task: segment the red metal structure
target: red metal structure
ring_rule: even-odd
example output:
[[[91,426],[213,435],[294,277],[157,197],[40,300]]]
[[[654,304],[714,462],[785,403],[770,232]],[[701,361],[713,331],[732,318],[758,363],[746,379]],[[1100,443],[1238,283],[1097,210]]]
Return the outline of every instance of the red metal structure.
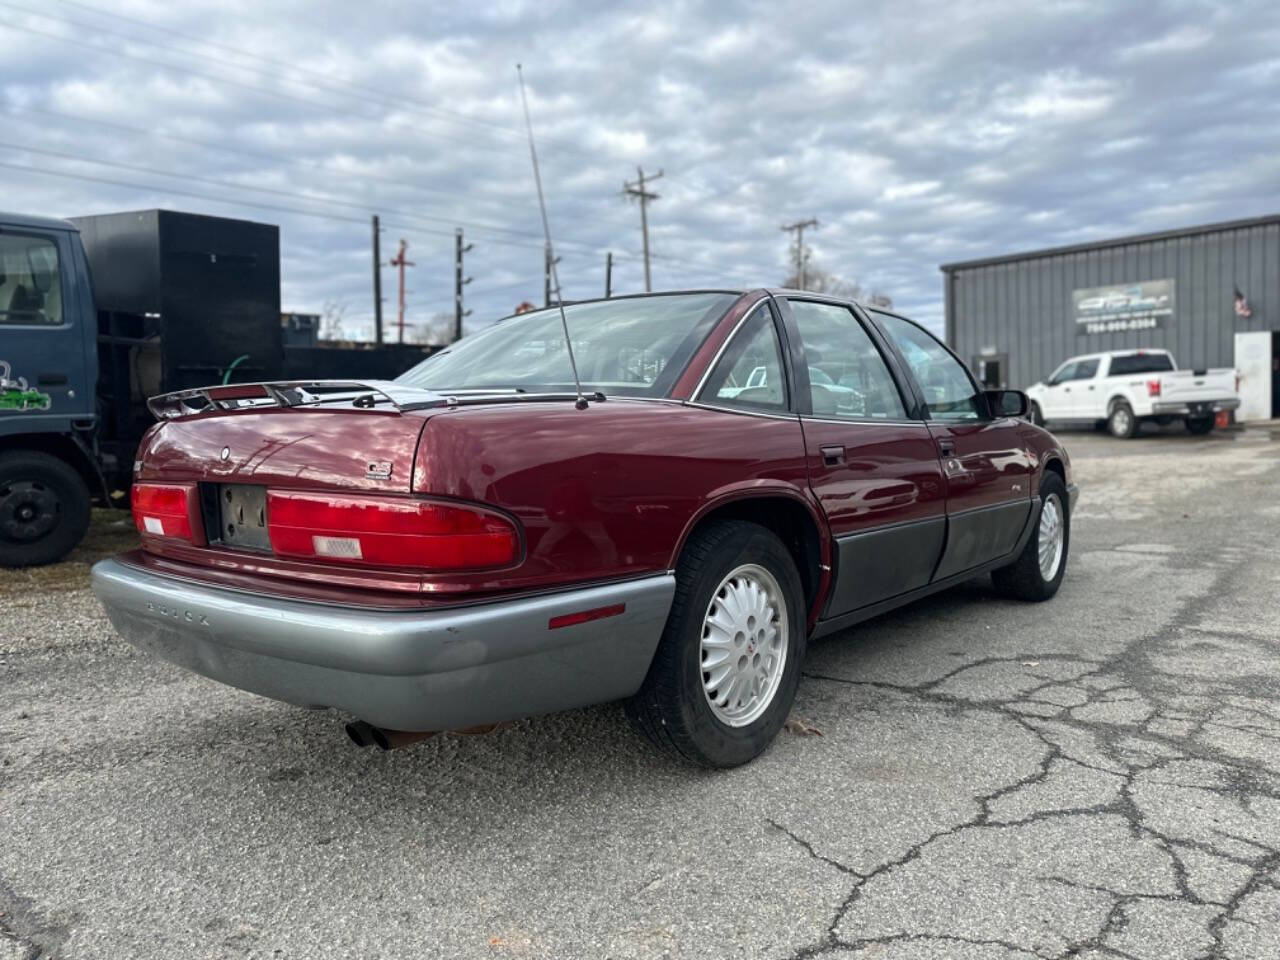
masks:
[[[390,265],[398,267],[398,318],[397,322],[398,334],[398,343],[404,343],[404,337],[406,296],[405,283],[405,267],[417,265],[406,259],[407,243],[402,237],[396,256],[389,261]]]

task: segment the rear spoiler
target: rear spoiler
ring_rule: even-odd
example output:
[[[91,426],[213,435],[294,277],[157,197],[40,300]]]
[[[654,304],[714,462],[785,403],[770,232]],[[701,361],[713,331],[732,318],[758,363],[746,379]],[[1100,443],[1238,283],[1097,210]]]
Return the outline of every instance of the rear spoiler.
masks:
[[[345,402],[356,408],[369,409],[388,406],[399,412],[449,405],[450,399],[434,392],[387,381],[323,380],[299,380],[220,385],[186,389],[158,395],[149,399],[146,405],[157,420],[167,420],[206,412],[269,407],[292,407]]]

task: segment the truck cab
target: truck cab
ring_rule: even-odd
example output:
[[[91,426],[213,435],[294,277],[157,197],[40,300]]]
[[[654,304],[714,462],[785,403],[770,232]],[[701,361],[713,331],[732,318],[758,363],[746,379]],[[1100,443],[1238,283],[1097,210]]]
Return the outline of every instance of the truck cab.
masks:
[[[65,220],[0,213],[0,566],[30,566],[60,560],[81,538],[87,528],[92,498],[107,495],[95,451],[97,360],[97,322],[87,261],[76,226]]]

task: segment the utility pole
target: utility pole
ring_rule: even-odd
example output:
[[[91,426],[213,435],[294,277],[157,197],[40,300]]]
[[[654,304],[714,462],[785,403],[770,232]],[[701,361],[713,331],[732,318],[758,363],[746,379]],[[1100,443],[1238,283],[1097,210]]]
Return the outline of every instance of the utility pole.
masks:
[[[383,343],[382,312],[381,272],[380,247],[380,234],[379,217],[375,213],[372,217],[373,288],[374,294],[375,342],[380,347]]]
[[[455,312],[454,341],[460,340],[463,335],[463,318],[470,314],[471,310],[463,311],[463,288],[473,280],[470,276],[464,279],[463,270],[463,255],[472,249],[473,244],[464,245],[462,228],[456,228],[455,233]]]
[[[639,199],[641,216],[645,275],[645,292],[651,292],[650,253],[647,225],[647,202],[659,199],[659,195],[645,189],[646,181],[651,182],[664,176],[661,168],[657,174],[646,178],[642,168],[637,166],[638,180],[634,183],[624,182],[624,194]]]
[[[611,280],[613,260],[611,250],[606,255],[605,284],[605,299],[611,298]]]
[[[554,265],[559,263],[561,258],[557,256],[552,260],[552,248],[548,245],[544,247],[544,307],[551,307],[552,271]]]
[[[417,265],[415,263],[406,259],[405,255],[408,245],[405,240],[401,238],[398,254],[389,261],[390,265],[398,267],[399,271],[398,320],[398,342],[404,344],[405,308],[405,267]]]
[[[796,233],[795,255],[796,275],[798,279],[798,288],[804,290],[806,283],[806,270],[807,256],[803,241],[804,229],[811,227],[815,229],[820,225],[814,217],[804,221],[800,221],[782,226],[783,231]]]

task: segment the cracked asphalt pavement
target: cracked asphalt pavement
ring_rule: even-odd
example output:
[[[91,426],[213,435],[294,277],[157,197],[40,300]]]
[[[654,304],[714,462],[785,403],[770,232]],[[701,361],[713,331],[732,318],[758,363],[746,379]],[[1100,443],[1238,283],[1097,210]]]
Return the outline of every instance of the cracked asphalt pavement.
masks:
[[[393,754],[352,748],[337,717],[271,703],[143,658],[114,636],[82,581],[7,593],[0,649],[0,958],[489,957],[850,957],[882,960],[1056,958],[1275,958],[1280,953],[1280,438],[1265,429],[1199,439],[1173,432],[1122,443],[1087,432],[1064,435],[1081,489],[1065,583],[1056,600],[1035,606],[1002,600],[982,579],[812,646],[790,728],[758,762],[724,774],[690,770],[659,757],[631,734],[617,705],[524,721],[487,737],[445,736]]]

